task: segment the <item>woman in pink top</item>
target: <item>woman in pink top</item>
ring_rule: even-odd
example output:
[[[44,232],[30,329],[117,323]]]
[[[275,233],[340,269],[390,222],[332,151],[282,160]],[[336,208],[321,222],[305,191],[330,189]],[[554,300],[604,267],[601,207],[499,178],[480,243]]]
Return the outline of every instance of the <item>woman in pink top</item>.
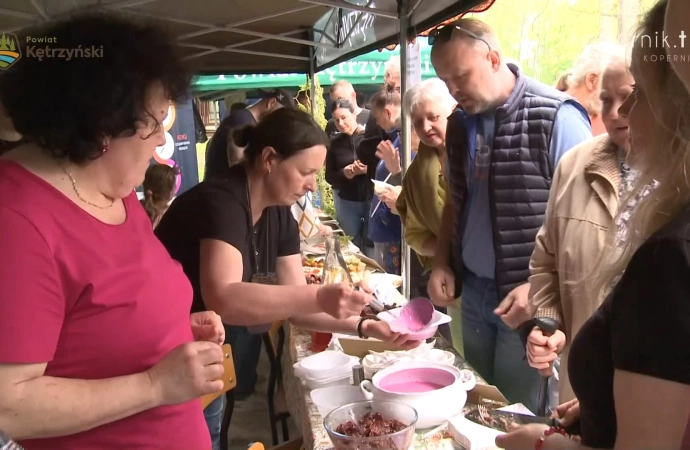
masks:
[[[192,289],[181,268],[154,236],[150,222],[133,191],[142,181],[154,149],[165,142],[162,126],[170,102],[182,99],[190,83],[172,40],[154,27],[134,24],[110,15],[79,16],[26,33],[32,36],[50,36],[59,48],[103,49],[93,57],[59,58],[58,53],[40,60],[26,55],[1,75],[0,99],[20,134],[32,140],[0,158],[0,378],[0,428],[28,450],[121,449],[210,450],[211,444],[198,397],[221,389],[223,328],[214,313],[190,314]]]

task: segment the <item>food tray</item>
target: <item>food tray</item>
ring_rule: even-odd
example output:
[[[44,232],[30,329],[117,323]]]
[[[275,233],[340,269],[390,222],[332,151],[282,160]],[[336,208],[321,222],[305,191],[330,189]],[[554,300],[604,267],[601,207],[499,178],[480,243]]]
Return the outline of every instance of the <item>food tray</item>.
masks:
[[[305,255],[302,259],[303,270],[309,284],[319,284],[322,282],[324,263],[325,265],[325,257],[316,255]],[[368,266],[358,255],[349,254],[344,257],[353,281],[354,282],[361,280],[364,275],[365,270],[377,270]]]

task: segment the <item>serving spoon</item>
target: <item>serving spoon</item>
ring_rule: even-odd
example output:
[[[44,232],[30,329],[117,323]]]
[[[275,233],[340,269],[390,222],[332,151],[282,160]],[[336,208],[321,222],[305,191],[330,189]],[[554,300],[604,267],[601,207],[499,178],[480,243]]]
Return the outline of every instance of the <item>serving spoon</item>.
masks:
[[[400,322],[409,330],[415,332],[424,329],[433,319],[435,309],[432,302],[425,298],[420,297],[410,300],[402,309],[400,315]]]

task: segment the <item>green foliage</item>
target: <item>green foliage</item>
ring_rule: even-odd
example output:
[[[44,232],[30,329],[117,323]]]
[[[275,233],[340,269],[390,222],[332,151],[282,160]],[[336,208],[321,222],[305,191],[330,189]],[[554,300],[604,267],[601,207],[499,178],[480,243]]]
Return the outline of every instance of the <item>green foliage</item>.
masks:
[[[312,115],[318,124],[324,129],[326,128],[327,122],[325,117],[326,107],[326,103],[323,94],[323,90],[317,77],[315,77],[315,87],[314,91],[316,96],[316,111],[312,112]],[[309,106],[305,107],[300,104],[300,109],[310,112],[312,102],[311,101],[311,82],[308,76],[307,77],[305,83],[300,86],[300,92],[306,92],[309,100],[308,103]]]
[[[312,103],[310,96],[307,107],[301,104],[297,105],[300,109],[307,112],[311,112],[316,122],[324,129],[327,127],[327,121],[325,117],[326,103],[323,94],[323,89],[320,84],[318,78],[315,78],[315,83],[314,90],[316,97],[316,111],[310,111]],[[321,208],[324,212],[332,217],[336,217],[333,196],[333,192],[330,185],[325,181],[325,168],[322,168],[317,175],[317,184],[321,201]],[[300,86],[300,92],[307,92],[308,96],[312,92],[310,79],[307,77],[306,82]]]
[[[553,85],[562,73],[570,69],[572,64],[587,44],[598,42],[613,42],[618,38],[618,17],[620,0],[497,0],[489,10],[483,13],[470,14],[466,17],[473,17],[488,23],[496,31],[505,58],[513,59],[519,63],[523,72],[545,83]],[[644,14],[657,0],[637,0],[639,5],[639,13]]]
[[[317,175],[317,183],[320,195],[321,201],[321,209],[327,214],[332,217],[336,218],[336,213],[334,205],[333,192],[331,186],[326,182],[325,177],[325,168],[322,168]]]

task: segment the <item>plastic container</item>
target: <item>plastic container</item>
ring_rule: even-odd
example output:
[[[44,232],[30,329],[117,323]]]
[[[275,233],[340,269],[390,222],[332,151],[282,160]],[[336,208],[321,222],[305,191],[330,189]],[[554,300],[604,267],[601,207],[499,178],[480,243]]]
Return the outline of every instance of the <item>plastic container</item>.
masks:
[[[417,419],[417,413],[415,409],[402,403],[373,400],[348,404],[331,411],[324,419],[324,426],[336,450],[408,450],[413,441]],[[361,437],[347,436],[336,431],[338,426],[351,420],[350,411],[354,415],[354,419],[358,421],[368,413],[379,413],[387,420],[397,420],[408,426],[402,430],[395,433],[373,437]]]
[[[323,382],[330,381],[344,377],[349,378],[352,373],[352,368],[359,363],[359,359],[355,357],[347,355],[341,352],[331,351],[316,354],[306,358],[293,366],[296,376],[304,380],[318,381]]]
[[[435,310],[432,319],[426,327],[417,331],[410,331],[402,322],[400,315],[402,311],[402,307],[378,313],[377,317],[381,320],[389,324],[391,331],[398,332],[409,335],[410,339],[415,340],[425,340],[434,336],[439,326],[448,323],[452,320],[450,316]]]
[[[318,374],[341,368],[352,362],[352,358],[348,355],[342,352],[331,350],[312,355],[304,359],[299,362],[300,367],[306,372],[311,373]]]
[[[359,364],[359,359],[336,351],[326,351],[308,357],[298,363],[293,365],[295,375],[302,380],[309,389],[315,389],[333,386],[348,385],[352,374],[352,367]]]
[[[343,386],[336,386],[316,389],[311,391],[310,396],[312,401],[319,411],[322,417],[326,417],[328,413],[344,405],[364,401],[366,400],[359,386],[341,385]]]
[[[351,386],[349,375],[348,377],[334,380],[324,381],[302,380],[303,384],[310,390],[314,390],[324,388],[343,386]]]

